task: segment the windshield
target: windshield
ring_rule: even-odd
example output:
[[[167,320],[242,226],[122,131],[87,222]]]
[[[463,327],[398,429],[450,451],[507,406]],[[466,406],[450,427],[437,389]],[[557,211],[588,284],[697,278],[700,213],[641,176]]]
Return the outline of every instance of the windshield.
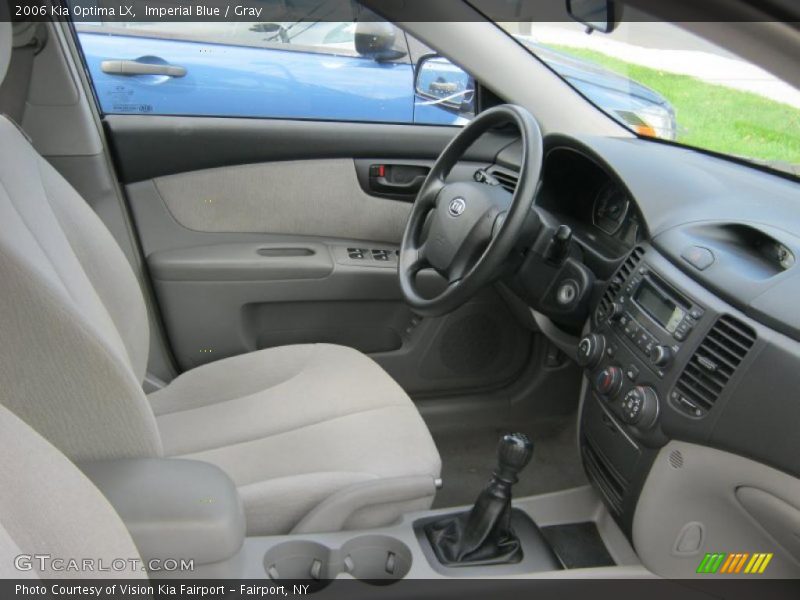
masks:
[[[638,135],[669,140],[744,159],[800,176],[800,91],[753,64],[672,24],[661,22],[623,22],[610,35],[598,32],[587,35],[585,26],[573,22],[514,22],[498,24],[596,106]]]

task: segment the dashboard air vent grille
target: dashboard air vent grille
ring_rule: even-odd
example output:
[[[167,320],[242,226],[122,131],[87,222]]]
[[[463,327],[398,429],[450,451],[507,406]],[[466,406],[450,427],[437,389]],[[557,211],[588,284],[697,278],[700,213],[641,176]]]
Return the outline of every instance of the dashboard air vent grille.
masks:
[[[514,192],[517,186],[518,180],[518,176],[514,174],[497,170],[495,170],[490,174],[495,177],[503,188],[512,193]]]
[[[756,339],[756,334],[752,329],[740,321],[728,315],[722,315],[714,325],[688,362],[676,384],[675,390],[671,397],[677,407],[694,416],[702,417],[710,410],[753,345]]]
[[[596,311],[596,319],[598,323],[606,318],[609,313],[612,303],[621,290],[624,283],[627,279],[636,269],[646,251],[640,246],[636,246],[627,258],[612,277],[607,286],[601,298]]]

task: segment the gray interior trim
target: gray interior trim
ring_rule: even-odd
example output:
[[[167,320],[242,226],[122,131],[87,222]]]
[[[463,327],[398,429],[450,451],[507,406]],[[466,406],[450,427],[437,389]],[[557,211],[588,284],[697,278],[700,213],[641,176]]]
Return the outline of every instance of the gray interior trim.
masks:
[[[334,268],[329,247],[319,243],[240,243],[236,244],[224,244],[160,252],[152,255],[149,262],[153,277],[159,280],[182,281],[221,281],[319,279],[328,276]]]
[[[325,236],[345,238],[361,238],[391,242],[399,240],[409,213],[410,204],[369,196],[360,188],[352,158],[322,160],[284,161],[203,170],[155,178],[155,187],[176,221],[188,229],[205,232],[238,232]]]
[[[291,534],[302,534],[311,532],[340,531],[346,528],[347,520],[359,510],[393,501],[409,501],[424,497],[433,497],[437,488],[434,479],[427,476],[415,476],[413,477],[401,477],[367,482],[348,487],[326,499],[303,518],[292,530]]]
[[[75,61],[70,46],[71,39],[67,23],[49,23],[49,41],[35,59],[23,118],[21,125],[31,138],[38,152],[44,156],[57,155],[95,155],[103,152],[103,144],[93,118],[94,105],[81,82],[81,74],[75,66],[81,63]]]
[[[333,552],[351,549],[356,542],[370,538],[374,543],[373,552],[379,556],[388,550],[407,549],[409,565],[404,570],[407,579],[440,579],[448,577],[433,568],[425,557],[412,525],[418,520],[453,513],[453,507],[440,510],[421,511],[406,513],[398,523],[377,529],[267,537],[246,537],[241,551],[230,560],[214,565],[202,565],[192,573],[176,572],[168,577],[226,577],[264,579],[267,574],[265,557],[273,558],[287,551],[298,557],[308,557],[305,563],[307,569],[318,552],[322,563]],[[618,578],[622,579],[655,577],[652,573],[642,566],[624,535],[607,513],[598,494],[589,486],[519,499],[513,505],[528,515],[540,526],[569,523],[595,522],[601,538],[617,566],[533,572],[499,575],[475,572],[474,577],[517,577],[551,579],[566,578]],[[340,571],[335,569],[332,576],[338,575]],[[454,510],[464,510],[469,507],[459,507]],[[165,575],[152,573],[155,578]],[[347,577],[359,574],[341,575]]]
[[[31,78],[35,53],[37,49],[33,43],[17,43],[17,33],[15,29],[14,36],[13,58],[8,66],[8,70],[3,78],[2,71],[7,66],[1,63],[9,56],[0,57],[0,111],[17,123],[22,122]],[[27,33],[35,31],[33,27],[27,27]],[[5,53],[0,48],[0,54]],[[8,35],[1,32],[0,35]],[[21,25],[32,25],[31,23]]]
[[[128,193],[175,353],[181,366],[188,368],[217,358],[281,344],[323,341],[348,345],[368,353],[411,394],[449,393],[470,388],[481,391],[507,384],[521,372],[528,354],[529,340],[497,295],[488,290],[458,312],[441,319],[417,319],[402,301],[396,275],[395,245],[362,239],[382,235],[378,228],[357,232],[358,238],[280,233],[193,231],[177,222],[151,180],[128,185]],[[338,206],[362,206],[372,222],[385,231],[392,212],[408,212],[409,203],[366,196],[355,181],[353,158],[299,161],[290,169],[312,173],[318,164],[339,163],[354,176],[339,177],[335,204],[327,201],[330,191],[309,193],[304,178],[292,193],[307,210],[302,228],[314,224],[315,193],[326,215]],[[288,162],[229,168],[244,175],[238,185],[248,188],[257,212],[261,195],[271,195],[271,185],[259,186],[251,173],[269,173],[271,178],[280,177]],[[282,197],[275,212],[263,211],[263,218],[279,212],[295,223],[295,202]],[[419,284],[432,293],[441,288],[442,280],[432,272],[420,273]],[[455,177],[468,178],[486,163],[463,162],[454,169]],[[362,259],[352,259],[348,247],[366,249]],[[373,260],[373,250],[386,251],[385,261]],[[318,222],[320,233],[335,233],[328,224]],[[398,237],[403,224],[393,226]],[[205,173],[217,173],[228,169],[214,169]],[[340,220],[343,229],[351,225]],[[236,204],[233,194],[226,194]]]
[[[178,459],[125,459],[82,463],[81,469],[107,498],[128,529],[143,559],[192,559],[201,564],[220,562],[230,558],[241,548],[245,534],[245,519],[243,505],[233,481],[219,468],[206,462]]]
[[[11,40],[12,38],[12,32],[11,23],[8,19],[8,6],[5,2],[0,5],[0,41],[0,69],[0,84],[4,80],[11,58],[13,48]]]
[[[149,258],[153,253],[172,250],[222,244],[247,242],[268,243],[310,243],[319,242],[348,247],[353,243],[358,247],[376,248],[368,243],[379,241],[369,238],[363,231],[346,238],[321,235],[304,236],[294,233],[271,233],[195,231],[181,225],[168,209],[165,201],[152,180],[130,184],[126,188],[129,202],[137,227],[144,255]],[[370,201],[365,208],[372,210],[394,204],[398,207],[390,211],[410,211],[410,204],[405,202],[380,199],[369,196]],[[476,169],[485,167],[487,163],[468,162],[456,166],[453,171],[453,178],[470,178]],[[337,196],[343,202],[350,203],[345,191],[338,191]],[[310,159],[307,163],[314,164],[317,159]],[[290,207],[285,207],[283,212],[291,212]],[[354,169],[352,159],[349,159],[351,169]],[[359,187],[358,194],[363,194]],[[374,199],[378,204],[372,205]],[[398,233],[396,241],[400,241]],[[327,193],[321,197],[327,198]]]
[[[762,526],[770,535],[794,557],[800,557],[800,511],[796,497],[793,504],[770,492],[752,486],[739,486],[736,491],[736,498],[754,520]]]
[[[61,136],[59,128],[42,129],[34,142],[37,149],[73,186],[90,205],[109,229],[131,264],[139,282],[147,307],[150,326],[150,344],[147,370],[157,378],[169,381],[177,374],[159,316],[160,312],[154,299],[150,282],[145,272],[139,240],[133,228],[133,220],[126,203],[123,191],[117,179],[109,152],[109,143],[92,97],[91,86],[84,71],[75,67],[80,64],[81,58],[67,22],[47,24],[49,35],[48,46],[61,46],[63,54],[72,60],[58,62],[59,67],[70,70],[70,78],[49,72],[54,65],[43,52],[34,63],[34,70],[45,69],[42,79],[49,85],[37,93],[47,101],[57,82],[72,86],[82,99],[73,107],[89,114],[89,121],[80,120],[88,129],[83,134],[95,142],[82,142],[78,139],[68,147],[49,144],[49,136]],[[28,106],[36,100],[33,82]],[[47,109],[47,102],[36,109],[40,112]],[[49,148],[55,152],[49,155],[44,151]]]
[[[577,348],[580,338],[572,335],[566,332],[552,321],[549,317],[531,308],[530,312],[538,329],[554,344],[572,360],[574,361],[577,355]]]
[[[773,552],[774,556],[764,577],[800,577],[800,548],[796,542],[800,532],[800,519],[796,502],[800,495],[800,479],[741,456],[687,442],[671,441],[659,452],[640,496],[633,522],[633,541],[643,563],[661,576],[682,578],[694,576],[702,556],[708,552]],[[691,544],[680,542],[687,525],[697,523],[700,534],[693,537]],[[754,500],[754,493],[762,497]]]
[[[105,121],[112,135],[121,181],[130,183],[182,172],[225,166],[287,160],[365,157],[435,159],[459,129],[451,126],[438,126],[293,120],[125,115],[106,115]],[[465,155],[465,160],[489,162],[510,142],[506,135],[493,134],[482,137]]]

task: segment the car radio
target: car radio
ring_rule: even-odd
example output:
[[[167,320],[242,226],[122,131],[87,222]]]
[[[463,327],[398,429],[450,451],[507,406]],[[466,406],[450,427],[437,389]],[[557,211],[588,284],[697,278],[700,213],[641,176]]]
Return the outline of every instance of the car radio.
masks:
[[[680,350],[682,343],[688,339],[703,313],[703,308],[673,289],[647,267],[643,265],[637,269],[623,285],[614,299],[607,318],[610,325],[620,337],[627,338],[635,350],[646,359],[659,377],[663,377],[672,363],[674,357]]]
[[[689,349],[682,352],[682,348],[703,316],[704,309],[675,289],[643,262],[637,266],[626,262],[612,280],[605,292],[602,307],[597,313],[596,328],[580,340],[577,350],[576,361],[585,369],[594,392],[615,415],[641,432],[652,428],[656,424],[660,410],[660,398],[665,397],[669,383],[666,378],[672,366],[685,364]]]

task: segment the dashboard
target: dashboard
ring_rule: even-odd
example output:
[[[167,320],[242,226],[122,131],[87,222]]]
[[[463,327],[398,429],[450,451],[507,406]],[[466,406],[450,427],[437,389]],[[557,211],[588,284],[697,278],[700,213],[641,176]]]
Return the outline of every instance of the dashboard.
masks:
[[[545,138],[541,185],[534,206],[546,230],[567,226],[571,233],[570,265],[546,267],[546,244],[531,245],[528,257],[505,283],[533,311],[544,314],[576,340],[575,357],[585,374],[579,418],[579,442],[585,471],[622,529],[632,536],[637,504],[660,451],[674,441],[725,451],[786,475],[796,484],[800,473],[800,397],[800,313],[795,306],[800,294],[800,269],[795,260],[800,248],[800,184],[780,176],[681,147],[638,139],[572,138],[560,135]],[[556,307],[560,288],[568,278],[587,294],[585,305],[575,307],[579,319]],[[507,180],[519,171],[518,146],[512,143],[498,155],[494,170]],[[793,504],[786,514],[800,520],[800,508]],[[669,468],[681,468],[683,459],[678,453]],[[556,292],[532,292],[544,286]],[[529,256],[538,253],[537,267]]]
[[[567,146],[558,146],[549,150],[544,161],[544,175],[542,188],[537,199],[538,206],[556,215],[561,222],[570,226],[576,239],[611,257],[618,257],[630,251],[635,244],[646,235],[638,207],[623,184],[585,155]]]

